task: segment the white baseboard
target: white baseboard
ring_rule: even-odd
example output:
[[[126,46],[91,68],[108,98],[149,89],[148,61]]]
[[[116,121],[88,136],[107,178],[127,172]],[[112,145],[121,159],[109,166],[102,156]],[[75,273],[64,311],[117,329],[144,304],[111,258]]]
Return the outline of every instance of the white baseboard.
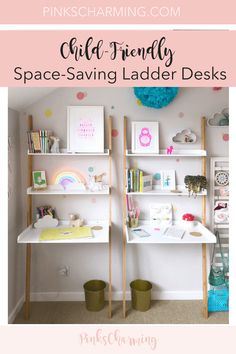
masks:
[[[31,293],[31,301],[83,301],[85,300],[84,296],[84,292],[41,292],[37,293]],[[155,300],[202,300],[202,291],[161,291],[163,292],[156,291],[152,291],[152,299]],[[112,299],[115,301],[122,301],[123,292],[118,291],[112,293]],[[130,292],[126,292],[126,299],[129,300],[132,298]],[[106,300],[108,297],[108,293],[105,294]]]
[[[8,317],[8,323],[11,324],[14,322],[15,318],[22,307],[24,302],[24,296],[21,296],[21,297],[14,308],[11,312],[9,316]]]

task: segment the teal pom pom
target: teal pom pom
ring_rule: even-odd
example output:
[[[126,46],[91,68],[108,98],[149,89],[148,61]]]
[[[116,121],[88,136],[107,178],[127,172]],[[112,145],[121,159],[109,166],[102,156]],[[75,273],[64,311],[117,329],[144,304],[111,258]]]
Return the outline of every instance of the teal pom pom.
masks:
[[[179,88],[175,87],[135,87],[134,90],[135,95],[142,103],[145,106],[159,109],[168,105],[172,102],[177,95],[179,90]]]

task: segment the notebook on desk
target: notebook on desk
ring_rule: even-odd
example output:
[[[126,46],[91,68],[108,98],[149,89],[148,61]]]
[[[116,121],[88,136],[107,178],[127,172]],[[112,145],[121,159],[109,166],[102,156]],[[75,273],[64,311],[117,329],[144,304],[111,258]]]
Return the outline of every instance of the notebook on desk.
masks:
[[[185,230],[174,227],[169,227],[171,228],[167,228],[164,233],[164,236],[169,237],[180,239],[182,239],[184,235],[185,231]]]
[[[63,240],[72,239],[85,238],[89,238],[93,237],[91,227],[87,226],[84,226],[80,227],[72,227],[52,228],[44,229],[41,233],[39,239],[41,241]]]

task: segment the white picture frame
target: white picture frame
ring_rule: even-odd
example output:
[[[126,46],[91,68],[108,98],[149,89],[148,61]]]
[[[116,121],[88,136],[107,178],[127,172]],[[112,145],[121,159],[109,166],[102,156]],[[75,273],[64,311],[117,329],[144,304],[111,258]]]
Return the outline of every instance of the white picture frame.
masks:
[[[77,153],[104,153],[104,106],[67,106],[67,151]]]
[[[137,122],[132,122],[132,144],[131,149],[132,153],[145,153],[149,154],[154,153],[158,154],[159,152],[159,122],[155,121],[148,122],[146,121],[139,122],[135,121]]]
[[[162,170],[161,173],[161,189],[164,190],[176,190],[176,183],[175,174],[175,170]]]
[[[46,175],[45,171],[40,171],[36,170],[38,171],[32,171],[33,189],[36,190],[42,190],[47,188],[47,182]]]

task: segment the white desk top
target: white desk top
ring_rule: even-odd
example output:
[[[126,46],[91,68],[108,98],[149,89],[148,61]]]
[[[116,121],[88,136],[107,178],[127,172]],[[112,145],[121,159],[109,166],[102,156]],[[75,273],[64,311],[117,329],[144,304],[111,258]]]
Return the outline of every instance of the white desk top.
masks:
[[[149,221],[140,220],[139,226],[133,229],[142,229],[151,235],[147,237],[140,237],[135,234],[132,229],[126,226],[126,235],[127,243],[136,244],[152,244],[156,243],[163,244],[193,244],[212,243],[216,243],[216,239],[215,235],[199,222],[196,222],[194,227],[185,231],[184,235],[182,239],[166,236],[163,233],[164,230],[160,230],[154,229],[153,225],[150,225]],[[175,228],[184,229],[183,225],[181,225],[181,221],[179,222],[175,222],[174,224]],[[203,235],[198,237],[190,235],[192,231],[199,232]]]
[[[40,241],[39,239],[42,229],[36,229],[31,226],[33,225],[31,225],[22,232],[18,237],[17,242],[20,243],[35,243],[40,244],[44,243],[49,244],[73,244],[84,243],[88,244],[92,243],[108,243],[109,241],[109,223],[106,221],[100,221],[96,220],[98,221],[92,221],[85,225],[91,226],[95,226],[98,225],[103,227],[103,229],[101,230],[92,230],[93,234],[94,237],[90,238],[82,238],[74,239],[60,240]],[[64,227],[68,226],[68,222],[60,222],[60,226],[58,227]]]

